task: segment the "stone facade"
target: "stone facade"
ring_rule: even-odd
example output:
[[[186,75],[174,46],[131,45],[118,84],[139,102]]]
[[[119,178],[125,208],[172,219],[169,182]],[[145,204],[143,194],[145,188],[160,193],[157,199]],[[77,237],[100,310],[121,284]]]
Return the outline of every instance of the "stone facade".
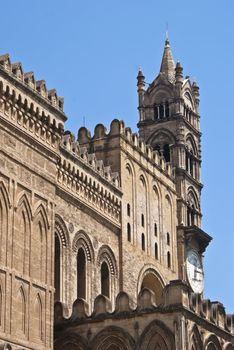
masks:
[[[67,118],[63,111],[63,99],[58,96],[56,90],[47,90],[45,81],[36,81],[33,73],[24,73],[21,63],[12,64],[8,55],[0,56],[0,340],[0,349],[100,349],[104,350],[153,349],[161,350],[234,349],[234,317],[226,314],[222,304],[202,299],[203,272],[202,267],[202,257],[211,237],[201,229],[201,216],[200,199],[202,186],[200,179],[201,151],[200,140],[199,89],[195,82],[183,77],[183,69],[180,63],[174,64],[169,41],[166,40],[160,73],[149,87],[145,90],[144,74],[139,70],[137,81],[139,100],[139,134],[135,134],[119,120],[112,120],[109,133],[101,123],[96,126],[93,135],[84,127],[79,129],[77,138],[69,131],[64,131],[64,124]]]

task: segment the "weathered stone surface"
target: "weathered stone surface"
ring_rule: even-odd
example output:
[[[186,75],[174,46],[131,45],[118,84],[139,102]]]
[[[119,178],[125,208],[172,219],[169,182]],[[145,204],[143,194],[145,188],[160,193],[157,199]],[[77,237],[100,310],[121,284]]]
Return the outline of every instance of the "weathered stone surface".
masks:
[[[220,349],[233,350],[234,315],[226,315],[222,304],[202,299],[201,294],[192,293],[186,271],[188,251],[196,252],[199,260],[211,238],[201,230],[201,216],[200,199],[201,191],[200,174],[201,154],[199,120],[199,87],[188,79],[183,79],[183,67],[177,63],[175,70],[169,42],[167,39],[161,72],[146,90],[143,72],[138,73],[138,86],[140,119],[138,125],[140,134],[134,133],[119,120],[113,120],[109,131],[101,124],[96,125],[93,136],[84,126],[78,132],[78,139],[69,131],[64,132],[66,117],[63,112],[63,99],[59,97],[54,89],[48,91],[45,81],[36,81],[33,72],[24,73],[21,63],[12,64],[9,55],[0,56],[0,349],[23,349],[48,350],[52,349],[135,350],[159,349],[163,350]],[[203,270],[196,265],[193,279],[203,278]]]

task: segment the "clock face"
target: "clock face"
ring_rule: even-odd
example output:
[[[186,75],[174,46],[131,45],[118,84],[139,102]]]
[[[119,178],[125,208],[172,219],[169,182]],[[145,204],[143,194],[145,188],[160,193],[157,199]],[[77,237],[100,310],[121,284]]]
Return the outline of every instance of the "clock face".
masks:
[[[191,287],[195,293],[202,293],[204,288],[204,276],[202,264],[201,260],[196,251],[190,250],[187,254],[187,259],[186,263],[187,271],[187,276]]]

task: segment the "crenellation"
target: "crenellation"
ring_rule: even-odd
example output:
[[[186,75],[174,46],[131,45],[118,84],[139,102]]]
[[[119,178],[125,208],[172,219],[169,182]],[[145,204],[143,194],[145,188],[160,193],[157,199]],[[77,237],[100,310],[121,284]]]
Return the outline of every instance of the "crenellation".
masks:
[[[105,215],[109,216],[115,222],[119,223],[120,219],[120,192],[113,194],[113,188],[117,183],[116,178],[114,178],[115,182],[112,180],[112,176],[108,179],[106,174],[101,178],[106,182],[101,184],[99,182],[97,185],[97,180],[94,181],[94,174],[89,175],[84,173],[81,169],[82,163],[78,162],[81,164],[71,162],[66,158],[62,157],[59,165],[58,166],[58,182],[72,192],[70,193],[76,194],[79,198],[83,200],[87,200],[98,209]],[[95,167],[94,169],[90,168],[92,171],[96,172]],[[108,189],[106,186],[107,185],[112,187]],[[86,164],[90,167],[88,163]]]
[[[132,148],[132,152],[136,151],[143,157],[141,162],[149,161],[156,166],[167,175],[172,178],[174,178],[174,172],[171,165],[165,161],[164,157],[159,155],[158,151],[153,151],[153,149],[150,145],[146,144],[144,140],[136,133],[132,133],[131,128],[127,127],[125,128],[124,124],[121,120],[114,119],[111,123],[110,130],[108,134],[106,129],[102,124],[98,124],[95,128],[94,134],[92,137],[89,130],[84,127],[80,128],[78,132],[78,141],[80,145],[80,149],[85,146],[85,151],[93,148],[98,151],[103,150],[113,137],[118,137],[123,139],[127,141]],[[84,155],[81,157],[85,157]],[[100,160],[99,158],[96,159]]]
[[[234,319],[234,315],[227,315],[222,304],[205,300],[186,289],[184,283],[181,281],[174,281],[167,286],[167,292],[164,293],[164,299],[162,305],[156,305],[154,292],[146,288],[145,288],[138,294],[137,303],[134,309],[131,304],[129,295],[125,292],[121,292],[116,296],[115,303],[115,308],[113,311],[111,308],[110,300],[103,295],[98,295],[95,299],[92,311],[88,312],[88,307],[86,302],[81,299],[77,299],[74,303],[69,317],[63,304],[58,302],[55,305],[55,329],[60,328],[65,321],[67,325],[72,326],[78,320],[87,323],[91,320],[95,322],[95,318],[100,317],[115,320],[118,315],[123,315],[128,318],[139,317],[142,313],[157,314],[162,311],[166,313],[173,309],[179,311],[180,309],[184,309],[185,315],[194,320],[194,316],[200,318],[207,320],[208,324],[201,323],[204,328],[209,327],[209,323],[213,323],[223,331],[227,331],[234,334],[233,323]],[[210,311],[205,313],[200,312],[202,304],[207,304]],[[196,300],[195,304],[188,306],[186,300]],[[173,290],[170,292],[170,288]]]
[[[34,134],[40,141],[44,142],[57,150],[61,136],[61,133],[63,129],[63,125],[61,122],[57,122],[48,112],[35,106],[31,99],[25,98],[19,93],[8,85],[5,85],[4,81],[0,79],[0,111],[8,118],[10,122],[18,124],[20,126],[31,134]]]
[[[72,135],[68,130],[63,136],[61,142],[61,149],[64,149],[70,153],[70,155],[74,157],[74,160],[78,160],[85,163],[102,177],[113,185],[117,187],[119,187],[118,175],[117,172],[112,173],[111,169],[112,168],[108,165],[105,166],[103,160],[97,160],[95,153],[88,153],[88,150],[86,146],[80,146],[78,141],[74,141],[74,135]]]
[[[60,118],[64,119],[63,121],[67,120],[64,114],[63,109],[64,101],[62,97],[58,97],[55,89],[47,91],[46,82],[43,80],[36,81],[33,72],[24,73],[22,65],[20,62],[14,63],[12,65],[9,54],[4,55],[0,56],[0,69],[2,69],[6,72],[8,77],[15,79],[20,82],[22,87],[29,88],[31,92],[34,92],[34,97],[37,97],[38,95],[50,105],[60,112]]]
[[[175,68],[169,42],[167,38],[160,72],[151,85],[145,90],[145,78],[141,70],[138,75],[139,113],[139,132],[133,132],[122,120],[113,119],[108,129],[101,122],[95,126],[93,135],[86,127],[79,128],[77,138],[70,130],[64,131],[65,115],[63,111],[63,98],[58,97],[56,89],[48,89],[44,80],[36,81],[33,72],[24,73],[21,62],[12,64],[9,55],[0,56],[0,281],[0,348],[12,350],[24,349],[47,350],[79,349],[106,350],[111,348],[122,350],[144,350],[154,348],[166,350],[217,349],[234,350],[234,315],[227,315],[221,303],[203,299],[203,254],[212,238],[201,229],[201,211],[200,198],[202,186],[200,182],[201,150],[201,134],[199,128],[199,89],[195,82],[183,77],[183,68],[178,62]]]

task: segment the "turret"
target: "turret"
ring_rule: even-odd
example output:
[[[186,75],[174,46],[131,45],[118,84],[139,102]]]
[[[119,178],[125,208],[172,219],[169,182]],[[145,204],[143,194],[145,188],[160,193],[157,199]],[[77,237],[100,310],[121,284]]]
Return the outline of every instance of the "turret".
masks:
[[[175,70],[175,79],[176,91],[176,95],[177,97],[181,97],[181,92],[184,78],[183,77],[183,68],[180,62],[177,62]]]
[[[138,74],[137,79],[138,95],[139,107],[138,107],[140,115],[140,119],[141,121],[144,120],[143,111],[141,107],[143,106],[144,97],[145,91],[145,77],[141,69],[140,68]]]
[[[192,85],[192,89],[195,99],[196,106],[197,110],[197,114],[199,112],[199,108],[200,98],[199,88],[196,82],[194,81]]]

